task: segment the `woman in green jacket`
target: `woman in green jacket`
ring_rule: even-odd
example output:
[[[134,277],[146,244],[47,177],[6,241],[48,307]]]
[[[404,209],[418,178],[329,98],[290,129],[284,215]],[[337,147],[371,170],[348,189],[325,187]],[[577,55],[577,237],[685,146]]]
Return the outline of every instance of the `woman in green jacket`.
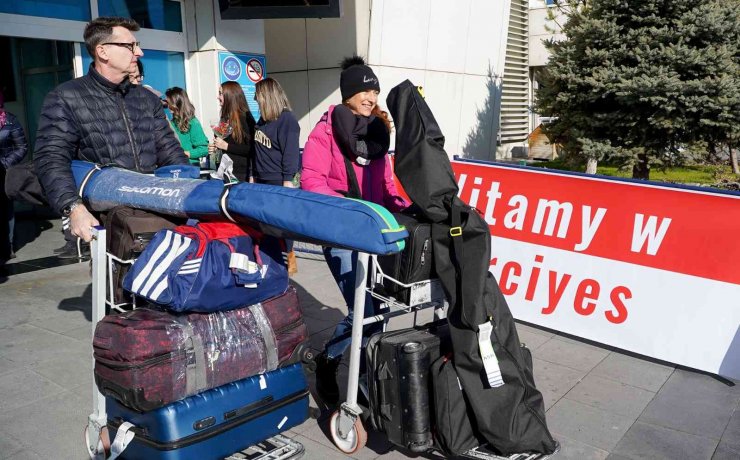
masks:
[[[188,157],[192,165],[198,165],[207,167],[208,149],[208,140],[199,121],[195,116],[195,110],[185,90],[178,87],[174,87],[167,90],[165,93],[167,105],[174,116],[170,123],[172,127],[179,139],[182,147]]]

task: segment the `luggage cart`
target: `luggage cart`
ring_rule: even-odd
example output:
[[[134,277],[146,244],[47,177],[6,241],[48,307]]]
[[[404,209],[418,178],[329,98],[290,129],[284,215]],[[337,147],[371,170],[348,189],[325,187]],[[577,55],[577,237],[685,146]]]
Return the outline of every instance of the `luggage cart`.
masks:
[[[106,230],[101,226],[97,226],[92,229],[93,239],[91,243],[92,270],[92,336],[94,336],[96,325],[106,314],[106,308],[120,312],[136,307],[135,296],[133,305],[116,303],[113,294],[112,270],[114,261],[131,264],[134,260],[122,260],[106,252],[107,237]],[[119,428],[116,440],[111,440],[108,433],[105,397],[99,392],[93,376],[92,390],[92,399],[93,411],[89,416],[84,432],[85,447],[91,459],[98,460],[116,457],[122,453],[133,437],[133,432]],[[300,458],[304,452],[304,446],[279,434],[227,457],[231,460],[241,459],[258,460],[284,460]]]
[[[433,307],[435,320],[446,318],[448,303],[440,281],[436,279],[427,280],[406,284],[384,273],[377,261],[377,256],[359,252],[358,257],[355,284],[354,311],[351,336],[349,369],[346,400],[330,417],[330,434],[335,445],[346,454],[351,454],[363,448],[367,441],[367,434],[360,417],[362,409],[357,402],[358,390],[367,390],[360,383],[360,355],[362,348],[364,326],[380,322],[387,323],[387,319],[416,312]],[[466,452],[457,458],[489,460],[546,460],[558,452],[549,455],[524,453],[513,454],[505,457],[497,455],[489,451],[483,445]],[[409,303],[403,303],[394,298],[384,296],[376,292],[375,286],[386,281],[410,290]],[[367,293],[383,302],[388,311],[369,317],[365,317],[357,312],[363,312]]]
[[[377,262],[377,256],[359,252],[358,257],[355,284],[354,311],[351,336],[349,369],[346,401],[331,415],[329,428],[332,440],[339,450],[347,454],[351,454],[363,448],[367,441],[367,434],[360,417],[362,409],[357,402],[358,392],[361,388],[360,381],[360,353],[362,352],[363,326],[380,322],[386,323],[391,318],[417,312],[429,308],[434,308],[434,316],[440,319],[446,317],[447,302],[440,281],[435,279],[406,284],[384,273]],[[375,286],[385,280],[410,290],[409,303],[403,303],[392,297],[387,297],[376,292]],[[369,317],[365,317],[357,312],[363,312],[367,293],[382,301],[388,311]]]

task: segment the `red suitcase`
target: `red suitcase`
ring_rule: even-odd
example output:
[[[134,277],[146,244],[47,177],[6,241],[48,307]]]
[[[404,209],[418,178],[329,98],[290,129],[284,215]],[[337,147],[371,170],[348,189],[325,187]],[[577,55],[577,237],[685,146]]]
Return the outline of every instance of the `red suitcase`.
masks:
[[[303,319],[295,288],[291,286],[286,293],[262,303],[226,312],[178,314],[165,311],[143,308],[120,314],[106,316],[97,324],[93,340],[95,363],[95,381],[101,393],[119,400],[122,404],[139,411],[150,411],[199,392],[274,369],[300,360],[303,346],[308,337],[308,331]]]

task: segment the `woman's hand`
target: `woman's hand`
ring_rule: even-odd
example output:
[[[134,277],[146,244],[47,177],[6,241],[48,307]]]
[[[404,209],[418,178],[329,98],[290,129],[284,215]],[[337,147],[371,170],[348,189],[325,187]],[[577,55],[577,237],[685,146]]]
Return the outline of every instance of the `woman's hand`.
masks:
[[[216,138],[215,137],[214,142],[215,147],[223,151],[227,151],[228,149],[228,143],[221,138]]]
[[[188,151],[184,151],[185,155],[189,158],[190,158],[190,152]]]

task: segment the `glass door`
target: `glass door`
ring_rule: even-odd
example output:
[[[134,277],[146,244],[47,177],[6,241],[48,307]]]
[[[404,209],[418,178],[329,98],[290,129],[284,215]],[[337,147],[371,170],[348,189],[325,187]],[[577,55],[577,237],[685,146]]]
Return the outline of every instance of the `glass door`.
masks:
[[[61,83],[74,78],[73,65],[73,43],[49,40],[31,39],[15,39],[21,79],[26,119],[27,134],[29,141],[30,151],[33,151],[40,113],[46,94]]]

